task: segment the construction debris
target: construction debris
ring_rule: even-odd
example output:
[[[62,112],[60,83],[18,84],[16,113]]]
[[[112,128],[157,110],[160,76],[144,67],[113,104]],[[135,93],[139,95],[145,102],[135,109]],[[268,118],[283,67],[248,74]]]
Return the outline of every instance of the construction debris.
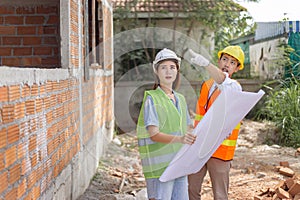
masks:
[[[254,195],[254,200],[266,200],[271,198],[273,200],[300,200],[300,175],[295,173],[290,167],[289,169],[289,163],[285,161],[284,162],[280,162],[280,166],[276,166],[275,169],[281,174],[285,176],[290,177],[283,181],[284,180],[280,181],[279,182],[274,188],[269,188],[263,191],[259,194],[255,196]]]

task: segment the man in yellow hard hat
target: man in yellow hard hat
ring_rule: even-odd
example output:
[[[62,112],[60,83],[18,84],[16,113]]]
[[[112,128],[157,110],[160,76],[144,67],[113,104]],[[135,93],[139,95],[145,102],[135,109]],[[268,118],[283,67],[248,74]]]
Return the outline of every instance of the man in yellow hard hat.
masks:
[[[192,56],[191,63],[204,67],[212,78],[202,84],[196,108],[195,127],[199,123],[214,101],[220,93],[225,87],[241,91],[242,89],[239,83],[231,78],[234,73],[244,68],[244,51],[238,46],[229,46],[218,52],[218,67],[214,66],[211,62],[201,55],[196,53],[192,50],[189,50]],[[233,158],[240,125],[239,123],[235,128],[222,143],[203,167],[196,173],[188,176],[189,188],[189,200],[197,200],[201,199],[201,188],[203,180],[208,170],[212,184],[212,188],[214,196],[214,200],[228,200],[229,178],[229,172],[231,165],[231,161]]]

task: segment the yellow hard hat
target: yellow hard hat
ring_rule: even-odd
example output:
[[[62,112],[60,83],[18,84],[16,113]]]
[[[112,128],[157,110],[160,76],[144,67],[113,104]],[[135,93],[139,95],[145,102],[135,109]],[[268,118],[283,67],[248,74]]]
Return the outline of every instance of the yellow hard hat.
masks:
[[[229,54],[231,56],[235,58],[239,61],[240,65],[239,71],[240,69],[241,71],[244,67],[244,53],[240,46],[236,46],[238,45],[234,46],[228,46],[226,47],[222,50],[218,52],[218,56],[219,60],[220,58],[223,52],[224,53]]]

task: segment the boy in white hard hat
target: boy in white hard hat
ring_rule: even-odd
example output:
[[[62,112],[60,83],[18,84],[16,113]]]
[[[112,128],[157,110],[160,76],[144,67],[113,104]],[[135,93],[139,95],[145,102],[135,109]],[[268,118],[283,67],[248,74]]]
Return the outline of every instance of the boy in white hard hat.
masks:
[[[188,133],[188,126],[192,127],[192,122],[189,115],[185,98],[174,90],[178,84],[180,64],[181,59],[172,51],[166,48],[157,53],[156,57],[153,63],[153,69],[157,79],[153,90],[149,90],[145,92],[143,102],[138,121],[137,131],[139,150],[144,175],[146,179],[148,198],[152,200],[188,200],[188,187],[187,176],[182,177],[166,182],[158,181],[161,175],[183,144],[193,144],[196,138],[193,134]]]
[[[211,77],[211,78],[202,84],[196,108],[195,127],[197,125],[213,103],[224,87],[228,87],[232,89],[241,91],[242,89],[241,85],[235,80],[231,78],[234,73],[244,68],[244,51],[238,46],[229,46],[218,52],[218,67],[214,66],[211,62],[201,55],[194,52],[195,51],[190,50],[192,57],[191,62],[199,66],[203,66],[207,70]],[[189,190],[189,200],[197,200],[201,199],[201,187],[205,176],[208,170],[212,184],[212,188],[214,196],[214,200],[228,200],[229,178],[229,173],[231,165],[231,160],[233,159],[240,126],[239,123],[227,138],[226,138],[203,167],[196,173],[188,176]]]

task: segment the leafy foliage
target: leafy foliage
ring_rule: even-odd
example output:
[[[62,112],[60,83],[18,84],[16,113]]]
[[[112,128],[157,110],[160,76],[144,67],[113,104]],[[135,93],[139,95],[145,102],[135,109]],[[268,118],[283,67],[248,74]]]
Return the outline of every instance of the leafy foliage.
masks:
[[[171,11],[164,7],[160,8],[156,7],[154,0],[134,0],[128,1],[126,5],[114,7],[114,32],[117,33],[121,31],[130,30],[143,27],[156,27],[158,21],[163,14],[168,14],[172,20],[172,26],[175,31],[178,26],[184,26],[187,32],[185,34],[189,36],[193,27],[195,26],[196,22],[200,22],[205,27],[214,31],[215,39],[214,37],[215,45],[215,49],[221,49],[228,45],[230,40],[238,37],[247,35],[254,31],[255,23],[249,24],[252,18],[243,7],[231,0],[225,0],[221,1],[217,0],[204,1],[200,0],[175,0],[178,6]],[[149,6],[153,6],[153,10],[150,9],[149,12],[143,12],[144,16],[142,20],[138,15],[137,8],[142,5],[145,10]],[[137,63],[149,60],[152,57],[146,57],[148,59],[144,59],[147,54],[147,51],[140,60],[142,61],[136,61]],[[180,14],[184,14],[184,22],[180,22],[179,18]],[[205,36],[205,30],[203,30],[202,36]],[[248,1],[256,2],[259,0],[249,0]],[[127,60],[132,56],[127,57],[123,59]],[[136,65],[132,65],[129,67],[133,68]],[[149,55],[153,55],[153,52],[150,52]],[[136,52],[132,52],[129,54],[133,54]],[[136,59],[140,59],[137,56]]]
[[[280,80],[278,85],[274,88],[266,98],[264,105],[259,112],[258,118],[269,120],[275,123],[279,130],[278,144],[286,146],[299,147],[300,145],[300,84],[300,80],[293,76],[285,80]]]

